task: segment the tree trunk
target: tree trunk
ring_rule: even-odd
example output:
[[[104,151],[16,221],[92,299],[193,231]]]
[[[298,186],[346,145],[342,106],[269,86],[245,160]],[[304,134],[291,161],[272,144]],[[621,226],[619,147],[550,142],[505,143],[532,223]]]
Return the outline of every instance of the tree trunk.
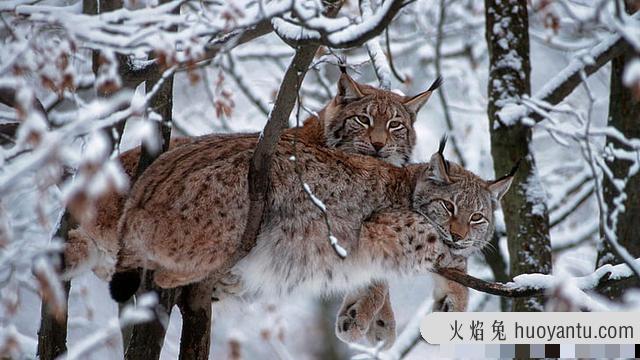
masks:
[[[531,129],[519,121],[503,121],[497,114],[507,103],[517,101],[524,95],[530,94],[530,69],[527,0],[485,0],[486,36],[490,57],[490,76],[488,84],[488,93],[489,97],[488,114],[490,125],[492,152],[496,176],[505,175],[517,162],[521,161],[511,189],[504,197],[502,203],[507,231],[510,256],[511,277],[526,273],[549,273],[551,269],[551,253],[548,214],[541,185],[537,175],[534,157],[529,148],[531,137]],[[543,302],[541,298],[524,298],[513,301],[512,311],[543,311]]]
[[[157,319],[150,323],[138,324],[129,329],[123,329],[123,342],[125,346],[125,359],[158,359],[163,344],[169,317],[173,306],[177,303],[181,291],[177,289],[161,289],[153,284],[153,272],[147,271],[138,293],[143,293],[154,290],[160,298],[161,309],[157,313],[157,317],[166,318],[166,323]],[[163,118],[163,123],[157,123],[157,131],[161,136],[162,150],[157,153],[152,153],[143,145],[135,176],[137,179],[144,171],[160,154],[168,149],[170,143],[171,127],[167,124],[172,120],[173,98],[173,74],[165,79],[155,95],[150,101],[150,107]],[[160,79],[162,75],[159,70],[153,72],[149,79],[145,82],[145,91],[150,92]],[[183,328],[186,324],[189,328],[194,325],[183,321]],[[210,293],[207,299],[210,303]]]
[[[205,281],[187,286],[182,289],[182,294],[178,305],[181,312],[183,321],[181,335],[179,360],[207,360],[209,356],[212,323],[211,319],[212,305],[211,298],[213,291],[213,283],[209,281]]]
[[[62,285],[64,292],[65,308],[63,312],[57,316],[55,311],[47,304],[43,301],[41,307],[41,318],[40,327],[38,331],[38,348],[37,353],[40,359],[47,360],[54,359],[66,352],[67,322],[68,314],[67,307],[70,288],[70,282],[63,282]],[[71,226],[69,212],[65,211],[56,232],[56,237],[66,240]],[[60,260],[61,268],[64,263],[64,256],[60,254],[53,254],[57,259],[52,259],[53,262]]]
[[[499,241],[501,236],[505,234],[497,231],[492,236],[489,248],[485,250],[484,254],[485,262],[488,264],[492,271],[494,276],[494,281],[505,283],[511,280],[508,273],[508,265],[500,252]],[[500,297],[500,308],[502,312],[508,312],[511,305],[511,299],[504,297]]]
[[[159,303],[156,309],[156,317],[153,321],[134,325],[131,331],[131,337],[128,348],[126,348],[125,359],[130,360],[148,360],[159,359],[167,327],[169,322],[169,318],[173,305],[175,305],[180,294],[180,289],[160,289],[154,286],[152,272],[146,272],[145,277],[142,284],[140,293],[151,291],[156,291],[159,297]]]
[[[640,138],[640,99],[634,96],[633,91],[623,85],[623,76],[626,65],[637,55],[632,52],[626,52],[612,60],[610,87],[609,112],[609,125],[617,129],[627,138]],[[628,179],[625,189],[627,197],[624,203],[625,211],[620,214],[617,219],[617,230],[618,242],[635,258],[640,257],[640,240],[638,236],[640,232],[640,193],[640,174],[636,174]],[[597,267],[607,264],[619,264],[623,261],[615,255],[608,243],[603,241],[599,246],[598,253]],[[637,278],[635,281],[630,281],[613,284],[604,288],[600,292],[611,299],[619,299],[630,286],[638,286]],[[614,199],[620,195],[616,187],[607,176],[603,176],[603,190],[604,200],[609,210],[615,208]],[[622,179],[626,177],[631,164],[625,160],[616,159],[607,163],[615,178]],[[612,138],[607,137],[606,147],[611,148],[625,149],[624,145]],[[605,236],[601,228],[601,239]],[[608,218],[608,226],[612,225]]]

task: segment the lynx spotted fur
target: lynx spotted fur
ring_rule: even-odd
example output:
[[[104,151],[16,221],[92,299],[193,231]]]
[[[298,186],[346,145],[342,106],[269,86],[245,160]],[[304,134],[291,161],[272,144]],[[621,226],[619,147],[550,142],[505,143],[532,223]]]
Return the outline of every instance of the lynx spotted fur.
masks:
[[[493,208],[510,185],[511,177],[492,182],[486,182],[443,158],[441,152],[434,154],[430,163],[397,168],[368,157],[352,156],[299,141],[297,151],[292,151],[292,136],[285,136],[277,148],[272,171],[272,190],[268,197],[266,213],[256,247],[230,270],[242,279],[244,293],[256,295],[268,293],[282,296],[300,288],[337,290],[366,285],[373,279],[384,279],[390,271],[403,274],[428,271],[435,265],[448,267],[454,258],[467,255],[490,237],[493,230]],[[162,287],[175,287],[212,277],[216,278],[229,270],[221,268],[224,260],[236,251],[247,212],[246,171],[255,143],[253,136],[237,136],[225,138],[206,137],[175,149],[161,156],[135,184],[120,223],[123,246],[119,266],[123,270],[140,266],[155,270],[155,282]],[[376,227],[375,214],[386,213],[404,213],[419,220],[431,236],[421,237],[410,231],[405,236],[383,237],[386,242],[373,246],[369,226]],[[293,169],[294,162],[289,160],[294,153],[313,192],[327,204],[333,231],[350,254],[344,261],[337,258],[328,243],[325,225],[318,209],[306,197]],[[451,212],[444,224],[429,223],[423,215],[440,213],[441,209]],[[403,228],[391,226],[391,231],[402,232]]]

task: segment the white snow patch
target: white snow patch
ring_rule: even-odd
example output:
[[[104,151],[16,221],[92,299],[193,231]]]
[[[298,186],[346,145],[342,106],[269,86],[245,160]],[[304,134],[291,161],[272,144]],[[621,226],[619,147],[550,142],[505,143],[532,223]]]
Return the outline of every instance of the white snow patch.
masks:
[[[346,250],[338,243],[338,239],[335,236],[331,235],[329,236],[330,242],[331,244],[336,251],[340,257],[345,258],[347,255],[348,254]]]
[[[636,85],[640,85],[640,57],[633,60],[626,66],[623,77],[623,82],[625,86],[631,87]]]
[[[519,120],[527,114],[527,110],[526,106],[520,104],[514,103],[508,103],[498,111],[497,115],[502,123],[507,126],[511,126],[516,124]]]
[[[324,212],[326,212],[326,207],[324,203],[313,194],[308,184],[304,182],[303,186],[305,191],[309,196],[316,206],[322,210]]]

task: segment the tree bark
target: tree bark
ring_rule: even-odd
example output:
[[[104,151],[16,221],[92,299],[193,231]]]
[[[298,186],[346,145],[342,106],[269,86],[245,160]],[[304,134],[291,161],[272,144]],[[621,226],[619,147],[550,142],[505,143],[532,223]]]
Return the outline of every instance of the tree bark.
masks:
[[[68,313],[67,308],[70,289],[70,282],[66,281],[61,283],[64,291],[65,310],[60,313],[55,311],[51,307],[43,301],[41,307],[41,318],[40,327],[38,331],[38,348],[37,353],[40,359],[46,360],[55,359],[66,352],[67,323]],[[71,226],[72,226],[69,211],[65,211],[56,232],[56,237],[66,240]],[[64,263],[64,256],[61,254],[54,254],[52,261],[59,261],[60,268]]]
[[[627,138],[640,138],[640,99],[634,96],[633,92],[623,84],[623,76],[626,65],[638,55],[631,52],[626,52],[612,60],[610,87],[609,110],[609,126],[615,127]],[[625,189],[627,197],[624,203],[625,211],[618,216],[617,230],[618,242],[635,258],[640,257],[640,240],[638,236],[640,231],[640,175],[637,173],[628,180]],[[618,264],[624,261],[616,256],[608,243],[603,241],[599,245],[596,268],[606,264]],[[611,299],[619,299],[630,286],[638,287],[638,282],[637,280],[623,283],[616,283],[605,287],[599,292]],[[614,201],[620,194],[616,187],[607,176],[603,176],[603,190],[604,200],[610,212],[616,206]],[[631,163],[617,158],[607,164],[611,170],[615,178],[621,179],[627,176]],[[606,147],[615,148],[625,148],[625,146],[612,138],[607,137]],[[601,228],[601,239],[605,236]],[[612,226],[609,218],[607,226]]]
[[[551,252],[548,213],[537,174],[534,157],[529,148],[531,137],[531,129],[516,121],[509,123],[502,122],[498,116],[499,110],[508,103],[517,101],[524,95],[530,94],[530,69],[527,0],[485,0],[486,36],[490,57],[490,75],[488,89],[489,98],[488,115],[490,123],[492,152],[496,176],[504,175],[520,160],[520,166],[510,190],[503,199],[502,204],[506,223],[510,257],[511,276],[527,273],[549,273],[551,269]],[[543,298],[530,297],[515,300],[512,305],[512,311],[543,311]]]
[[[504,236],[504,233],[496,231],[495,232],[492,237],[489,248],[484,253],[485,262],[488,264],[492,271],[494,276],[494,281],[503,283],[509,281],[508,266],[500,251],[499,242],[501,236]],[[500,307],[503,312],[509,311],[511,304],[511,300],[505,297],[500,297]]]
[[[124,358],[128,360],[150,360],[159,358],[169,320],[169,316],[171,312],[173,305],[175,305],[180,294],[180,289],[170,289],[170,290],[154,288],[153,277],[151,272],[146,272],[141,288],[141,292],[147,292],[150,290],[156,290],[159,298],[159,303],[156,309],[156,317],[153,321],[134,325],[132,330],[128,348],[126,350]]]
[[[194,284],[184,287],[178,305],[181,312],[183,321],[181,334],[179,360],[207,360],[209,356],[212,324],[211,320],[212,306],[211,298],[213,291],[213,283],[209,281],[205,281]]]
[[[157,318],[150,323],[138,324],[129,329],[123,329],[123,342],[125,346],[125,358],[134,360],[159,359],[168,323],[169,316],[173,307],[177,302],[181,293],[180,289],[161,289],[154,284],[152,272],[147,271],[138,293],[143,293],[154,290],[160,298],[160,306],[157,312]],[[160,88],[150,102],[150,107],[163,118],[163,122],[156,124],[158,133],[161,137],[162,148],[160,152],[153,153],[144,145],[142,149],[136,172],[136,180],[150,164],[163,152],[168,150],[172,128],[167,124],[172,120],[173,98],[173,75],[163,80]],[[159,70],[152,73],[145,83],[146,92],[151,91],[158,81],[162,81],[162,75]],[[194,326],[188,322],[183,322],[183,328]],[[211,323],[205,319],[201,319],[202,322]],[[127,339],[130,333],[131,339]]]

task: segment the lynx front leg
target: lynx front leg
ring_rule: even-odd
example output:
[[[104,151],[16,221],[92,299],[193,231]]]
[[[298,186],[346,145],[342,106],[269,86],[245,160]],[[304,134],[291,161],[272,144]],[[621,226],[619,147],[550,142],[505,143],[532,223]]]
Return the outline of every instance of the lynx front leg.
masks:
[[[465,312],[468,304],[468,296],[469,292],[468,288],[453,281],[451,281],[437,274],[433,274],[434,280],[434,288],[433,295],[434,299],[433,312]]]
[[[385,282],[379,282],[377,281],[364,288],[362,288],[347,294],[337,315],[336,330],[336,334],[341,341],[348,342],[353,342],[363,338],[368,331],[375,316],[383,306],[388,292],[388,288]]]

